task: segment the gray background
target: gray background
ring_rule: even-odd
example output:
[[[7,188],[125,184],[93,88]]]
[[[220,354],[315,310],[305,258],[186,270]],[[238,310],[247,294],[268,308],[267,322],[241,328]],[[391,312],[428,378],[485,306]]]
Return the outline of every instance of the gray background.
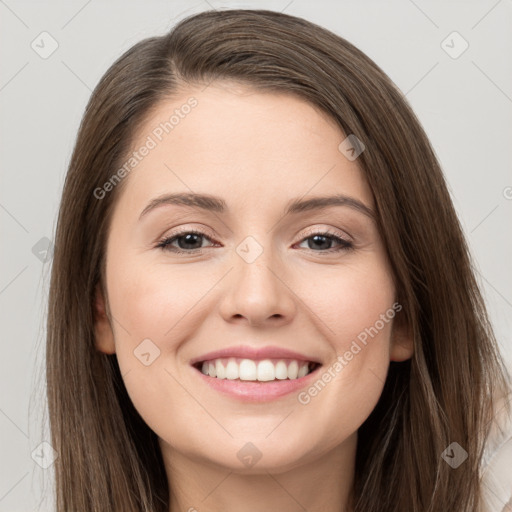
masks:
[[[512,203],[511,145],[512,141],[512,0],[427,2],[418,0],[341,2],[293,0],[252,2],[114,1],[89,0],[52,2],[0,0],[0,129],[1,153],[0,221],[2,248],[0,255],[0,309],[2,330],[0,368],[0,511],[33,511],[42,499],[41,510],[51,510],[51,500],[42,488],[51,485],[51,469],[43,469],[36,463],[40,442],[50,439],[44,423],[44,391],[43,370],[45,310],[52,251],[43,254],[53,236],[62,185],[83,110],[94,86],[116,57],[142,38],[163,33],[184,16],[212,8],[266,8],[304,17],[345,37],[376,61],[406,95],[429,136],[443,168],[474,257],[497,337],[509,365],[512,360],[511,318],[512,314],[512,243],[511,233]],[[57,50],[45,59],[37,52],[49,51],[51,39],[39,35],[46,30],[58,44]],[[454,58],[462,43],[455,35],[445,40],[455,30],[470,44],[465,52]]]

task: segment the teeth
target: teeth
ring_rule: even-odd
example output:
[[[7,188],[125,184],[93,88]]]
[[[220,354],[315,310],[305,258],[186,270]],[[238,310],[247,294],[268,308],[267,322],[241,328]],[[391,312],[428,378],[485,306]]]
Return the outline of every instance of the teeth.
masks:
[[[275,380],[275,368],[273,363],[269,360],[263,360],[258,363],[257,368],[257,381],[268,381]]]
[[[222,379],[226,378],[225,368],[221,361],[217,359],[216,364],[216,377],[220,379]]]
[[[288,377],[287,366],[285,362],[283,361],[279,361],[275,366],[275,378],[281,380],[287,379]]]
[[[268,359],[257,361],[246,359],[229,358],[203,362],[201,370],[203,374],[221,379],[251,381],[264,381],[283,380],[288,379],[292,380],[306,376],[310,372],[309,363],[295,360],[279,360],[273,361]]]
[[[298,372],[298,378],[300,378],[306,376],[308,372],[308,368],[307,365],[302,365],[304,366],[301,366]]]
[[[234,361],[229,361],[226,367],[226,378],[232,380],[237,379],[239,376],[239,372],[237,363]]]
[[[239,369],[239,376],[240,380],[257,380],[258,371],[256,363],[253,360],[245,359],[240,362]]]
[[[289,364],[288,369],[288,378],[291,379],[295,379],[298,377],[298,373],[299,365],[297,361],[293,361]]]

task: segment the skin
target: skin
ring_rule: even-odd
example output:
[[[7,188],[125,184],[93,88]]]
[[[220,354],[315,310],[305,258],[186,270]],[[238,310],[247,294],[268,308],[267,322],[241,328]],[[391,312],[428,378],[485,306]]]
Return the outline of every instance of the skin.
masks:
[[[390,360],[402,361],[412,356],[413,346],[410,337],[391,319],[308,404],[300,404],[296,392],[266,403],[245,403],[206,387],[188,361],[212,350],[246,344],[257,347],[275,345],[318,357],[326,369],[348,350],[358,335],[381,317],[395,303],[395,288],[386,252],[373,219],[345,205],[283,217],[284,208],[291,199],[343,193],[374,209],[373,197],[356,160],[350,161],[337,148],[346,137],[332,120],[307,102],[287,94],[260,92],[228,82],[217,82],[205,88],[190,87],[172,99],[160,103],[140,129],[132,147],[140,148],[154,128],[193,96],[199,103],[128,175],[114,212],[107,243],[106,298],[98,289],[96,307],[96,348],[103,353],[116,353],[126,388],[138,412],[159,438],[171,490],[170,511],[254,511],[268,510],[349,511],[358,429],[376,405],[382,391]],[[176,205],[159,206],[138,220],[147,203],[163,193],[191,192],[217,195],[225,200],[230,211],[222,214]],[[206,236],[172,245],[185,251],[202,244],[201,254],[177,254],[155,247],[163,237],[193,228],[203,231]],[[133,353],[141,341],[148,338],[160,349],[160,355],[147,367]],[[249,235],[264,249],[254,262],[244,261],[235,249]],[[340,246],[333,238],[316,245],[311,235],[326,230],[352,242],[353,250],[332,251]],[[261,459],[250,467],[243,465],[236,454],[249,441],[261,452]]]

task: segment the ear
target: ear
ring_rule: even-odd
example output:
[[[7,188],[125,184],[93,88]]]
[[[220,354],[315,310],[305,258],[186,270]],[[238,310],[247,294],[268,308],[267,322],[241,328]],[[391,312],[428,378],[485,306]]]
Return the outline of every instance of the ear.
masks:
[[[391,333],[390,352],[390,360],[400,362],[411,358],[414,352],[414,345],[412,332],[406,322],[405,317],[403,312],[398,312],[394,320]]]
[[[114,336],[110,321],[107,314],[104,297],[100,285],[98,284],[95,291],[94,310],[94,322],[95,342],[95,346],[97,350],[106,354],[111,354],[115,353],[115,347]]]

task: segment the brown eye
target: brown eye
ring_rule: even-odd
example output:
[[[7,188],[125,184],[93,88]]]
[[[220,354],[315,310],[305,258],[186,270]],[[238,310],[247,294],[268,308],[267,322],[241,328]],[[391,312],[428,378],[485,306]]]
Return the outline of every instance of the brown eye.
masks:
[[[202,243],[203,239],[211,240],[206,234],[195,230],[187,230],[172,235],[161,240],[157,247],[163,250],[172,252],[189,254],[198,251],[203,248]],[[176,241],[178,246],[178,247],[172,246]]]
[[[310,241],[307,248],[315,252],[335,252],[352,249],[354,244],[332,233],[326,232],[320,232],[318,233],[314,233],[303,239],[301,242]],[[338,244],[338,248],[332,248],[332,243]]]

